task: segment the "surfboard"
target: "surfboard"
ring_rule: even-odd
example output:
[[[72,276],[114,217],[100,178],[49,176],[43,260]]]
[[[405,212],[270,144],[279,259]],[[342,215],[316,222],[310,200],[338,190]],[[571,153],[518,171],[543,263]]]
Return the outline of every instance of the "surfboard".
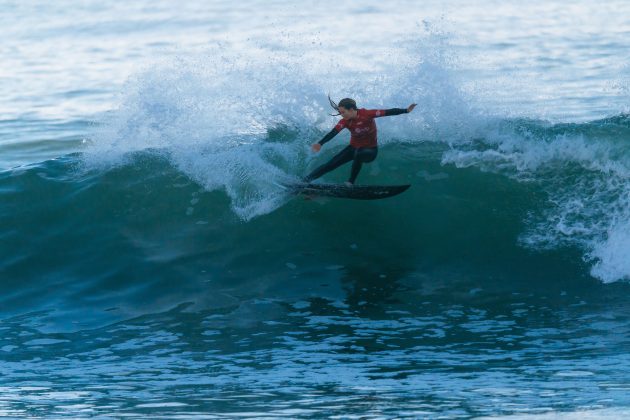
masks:
[[[310,196],[318,196],[366,200],[371,200],[387,198],[397,195],[407,190],[410,186],[409,184],[401,185],[358,185],[348,186],[344,184],[333,184],[319,183],[315,184],[309,183],[298,183],[294,184],[283,184],[283,187],[294,194],[302,194]]]

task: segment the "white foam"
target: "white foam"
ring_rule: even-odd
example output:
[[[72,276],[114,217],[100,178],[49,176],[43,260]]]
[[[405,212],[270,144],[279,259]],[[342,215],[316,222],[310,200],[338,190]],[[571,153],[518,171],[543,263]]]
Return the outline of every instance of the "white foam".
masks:
[[[621,279],[630,280],[630,220],[626,219],[612,225],[609,229],[606,239],[596,243],[590,256],[598,261],[591,269],[591,274],[596,277],[601,279],[606,282],[610,282]]]

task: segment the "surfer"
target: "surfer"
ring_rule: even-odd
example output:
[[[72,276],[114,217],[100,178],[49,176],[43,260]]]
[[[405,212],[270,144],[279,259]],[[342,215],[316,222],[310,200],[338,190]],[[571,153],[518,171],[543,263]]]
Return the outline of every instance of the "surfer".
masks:
[[[336,155],[328,162],[320,166],[302,179],[306,182],[310,182],[348,162],[353,161],[350,177],[346,185],[353,185],[361,169],[363,163],[375,161],[378,152],[377,141],[377,129],[374,119],[379,117],[403,114],[411,112],[417,104],[412,104],[405,108],[395,108],[380,110],[369,110],[364,108],[358,109],[355,100],[348,98],[344,98],[337,104],[329,98],[330,104],[338,113],[342,118],[329,133],[324,136],[319,142],[314,143],[311,147],[314,152],[319,152],[322,145],[329,141],[346,127],[351,133],[350,144]]]

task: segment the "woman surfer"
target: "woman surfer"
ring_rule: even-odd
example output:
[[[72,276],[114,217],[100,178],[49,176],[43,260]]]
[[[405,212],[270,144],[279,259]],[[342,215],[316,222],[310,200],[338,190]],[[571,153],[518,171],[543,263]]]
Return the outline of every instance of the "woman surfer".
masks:
[[[329,98],[330,104],[342,118],[329,133],[311,147],[314,152],[319,152],[322,145],[329,141],[346,127],[351,133],[350,144],[336,155],[328,162],[318,167],[303,179],[306,182],[310,182],[348,162],[353,161],[350,177],[346,184],[353,185],[358,175],[363,163],[372,162],[377,156],[378,151],[377,140],[377,129],[374,119],[379,117],[403,114],[411,112],[417,104],[411,104],[406,109],[400,108],[395,108],[380,110],[357,109],[356,101],[346,97],[337,104]]]

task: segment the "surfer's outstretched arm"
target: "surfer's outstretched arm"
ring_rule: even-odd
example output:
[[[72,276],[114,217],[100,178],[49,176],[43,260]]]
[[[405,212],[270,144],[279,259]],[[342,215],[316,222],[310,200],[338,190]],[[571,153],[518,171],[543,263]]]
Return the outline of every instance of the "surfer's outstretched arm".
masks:
[[[338,134],[337,128],[335,126],[331,131],[324,136],[318,143],[318,144],[323,145],[327,142],[329,141]]]
[[[412,112],[416,105],[417,104],[412,104],[407,108],[393,108],[381,110],[369,110],[368,113],[370,113],[373,118],[381,117],[386,116],[391,116],[403,114]]]
[[[334,137],[344,128],[346,124],[344,120],[340,120],[337,124],[331,131],[322,138],[319,142],[315,143],[311,146],[313,151],[318,152],[321,148],[322,145],[329,141]]]
[[[390,108],[392,109],[388,109],[384,110],[384,116],[391,116],[398,115],[402,114],[407,113],[407,109],[401,108]]]

